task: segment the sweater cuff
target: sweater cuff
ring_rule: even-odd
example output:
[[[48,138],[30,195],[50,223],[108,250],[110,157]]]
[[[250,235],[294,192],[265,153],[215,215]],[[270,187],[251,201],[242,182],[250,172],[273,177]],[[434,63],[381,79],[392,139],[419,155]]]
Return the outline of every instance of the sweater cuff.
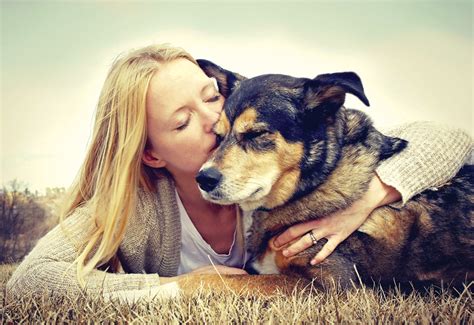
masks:
[[[161,285],[159,274],[146,274],[141,275],[137,274],[126,274],[126,285],[121,288],[109,288],[109,290],[104,290],[103,295],[104,300],[109,302],[114,301],[121,303],[132,304],[137,302],[142,299],[147,300],[176,298],[179,294],[179,288],[176,282],[173,282]]]
[[[460,130],[436,124],[432,122],[413,122],[384,133],[388,135],[404,139],[408,141],[406,149],[381,163],[376,171],[382,182],[395,188],[400,192],[402,200],[391,205],[398,208],[402,206],[414,196],[430,188],[435,190],[449,182],[456,174],[469,157],[473,149],[473,143],[471,137],[466,133]]]

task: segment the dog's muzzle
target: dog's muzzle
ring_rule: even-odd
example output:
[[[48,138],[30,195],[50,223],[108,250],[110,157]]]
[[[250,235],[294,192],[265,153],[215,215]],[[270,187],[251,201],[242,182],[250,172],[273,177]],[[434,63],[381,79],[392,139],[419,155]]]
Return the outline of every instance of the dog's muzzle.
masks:
[[[222,174],[215,168],[210,167],[212,168],[207,168],[202,170],[197,174],[196,179],[201,189],[206,192],[210,192],[216,188],[220,182],[222,178]]]

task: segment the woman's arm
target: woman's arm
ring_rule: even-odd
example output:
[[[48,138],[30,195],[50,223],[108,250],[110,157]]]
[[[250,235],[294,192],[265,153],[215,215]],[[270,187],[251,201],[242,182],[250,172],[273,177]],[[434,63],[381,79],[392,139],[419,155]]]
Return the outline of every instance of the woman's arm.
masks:
[[[291,256],[300,252],[313,244],[310,236],[306,234],[311,230],[317,239],[325,238],[329,240],[312,261],[312,264],[319,263],[332,253],[334,249],[363,223],[374,209],[380,206],[398,202],[402,205],[415,195],[431,187],[442,186],[457,173],[471,153],[473,148],[472,138],[463,131],[435,124],[431,122],[413,122],[387,132],[385,134],[408,140],[409,144],[405,150],[381,163],[376,172],[378,176],[373,178],[365,195],[346,209],[330,215],[321,219],[299,224],[290,228],[274,239],[275,246],[280,247],[299,237],[301,237],[282,251],[287,256]]]
[[[301,238],[291,245],[283,250],[284,256],[292,256],[313,245],[311,237],[305,234],[312,231],[315,238],[320,239],[325,238],[328,240],[321,250],[311,261],[313,265],[321,262],[334,251],[339,244],[362,225],[373,210],[378,207],[398,201],[401,197],[400,193],[394,188],[383,183],[377,175],[371,181],[367,191],[364,196],[345,209],[338,212],[316,220],[298,224],[290,228],[274,239],[275,246],[280,247],[296,238],[301,236]]]
[[[409,141],[405,150],[381,163],[376,171],[383,182],[395,188],[400,192],[402,200],[400,206],[404,204],[415,195],[429,188],[442,186],[454,177],[468,159],[473,149],[473,140],[466,132],[432,122],[413,122],[382,133],[387,135],[401,138]]]
[[[64,220],[63,226],[68,231],[67,235],[59,224],[42,238],[14,272],[7,284],[8,299],[35,294],[40,294],[70,296],[78,296],[83,293],[76,276],[76,265],[72,263],[78,255],[78,246],[93,231],[90,215],[85,208],[78,208],[71,216]],[[95,269],[85,276],[86,285],[85,292],[90,297],[101,297],[107,300],[115,300],[126,303],[132,303],[141,298],[165,297],[170,298],[176,297],[180,293],[176,282],[186,275],[171,277],[161,277],[157,274],[138,274],[110,273]],[[244,270],[217,265],[202,267],[190,273],[192,274],[246,274]]]
[[[64,220],[64,226],[68,231],[68,237],[59,224],[39,241],[35,247],[25,258],[15,271],[7,284],[7,292],[10,298],[32,294],[67,295],[78,295],[83,292],[76,277],[76,267],[73,263],[78,254],[78,244],[82,242],[93,229],[91,225],[91,219],[84,208],[78,208],[71,216]],[[160,277],[156,274],[116,274],[98,270],[94,270],[85,277],[87,294],[94,296],[101,295],[106,298],[120,297],[121,292],[127,291],[145,294],[145,291],[155,292],[160,287]]]

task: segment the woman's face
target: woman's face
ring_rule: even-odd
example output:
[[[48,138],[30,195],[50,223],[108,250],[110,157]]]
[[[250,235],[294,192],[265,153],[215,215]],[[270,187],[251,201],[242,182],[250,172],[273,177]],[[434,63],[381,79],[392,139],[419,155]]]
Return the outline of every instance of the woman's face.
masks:
[[[145,150],[143,158],[144,163],[155,168],[164,167],[175,176],[186,174],[195,175],[206,160],[216,145],[216,137],[211,128],[217,121],[222,110],[224,99],[217,90],[213,79],[207,77],[197,65],[186,59],[177,59],[170,62],[163,63],[151,79],[146,97],[147,127],[149,148]]]

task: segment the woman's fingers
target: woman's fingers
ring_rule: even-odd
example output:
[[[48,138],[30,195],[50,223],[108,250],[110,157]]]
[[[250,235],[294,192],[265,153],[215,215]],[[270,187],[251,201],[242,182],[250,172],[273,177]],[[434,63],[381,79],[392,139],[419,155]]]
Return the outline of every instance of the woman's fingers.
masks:
[[[310,236],[310,232],[312,232],[314,239],[317,241],[323,238],[324,238],[324,234],[322,233],[320,229],[316,228],[311,230],[302,236],[296,241],[283,250],[282,254],[287,257],[290,257],[299,253],[310,247],[315,244],[312,237]]]
[[[333,253],[342,240],[336,235],[328,236],[324,236],[320,229],[312,229],[313,235],[318,241],[326,237],[327,241],[322,248],[310,262],[311,265],[315,265],[325,260],[329,255]],[[292,244],[283,250],[283,256],[290,257],[295,255],[314,245],[313,239],[310,237],[309,232],[302,236],[296,241]]]
[[[273,243],[277,248],[282,246],[288,243],[297,238],[302,236],[311,230],[315,228],[321,223],[320,219],[316,220],[312,220],[307,222],[297,224],[289,228],[275,238]]]
[[[323,247],[310,262],[311,265],[315,265],[321,262],[325,259],[334,251],[341,241],[337,236],[330,236],[326,239],[329,239]]]
[[[305,235],[301,236],[298,240],[283,250],[282,254],[287,257],[290,257],[304,250],[313,245],[312,241],[308,233]]]

